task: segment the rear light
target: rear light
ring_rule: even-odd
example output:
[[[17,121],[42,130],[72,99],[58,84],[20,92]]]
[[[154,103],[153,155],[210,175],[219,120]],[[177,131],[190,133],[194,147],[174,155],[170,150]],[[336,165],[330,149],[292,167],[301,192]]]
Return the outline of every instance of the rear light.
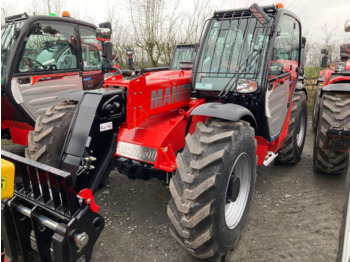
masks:
[[[257,83],[254,81],[246,79],[239,79],[237,83],[237,92],[242,93],[248,93],[255,92],[257,89]]]

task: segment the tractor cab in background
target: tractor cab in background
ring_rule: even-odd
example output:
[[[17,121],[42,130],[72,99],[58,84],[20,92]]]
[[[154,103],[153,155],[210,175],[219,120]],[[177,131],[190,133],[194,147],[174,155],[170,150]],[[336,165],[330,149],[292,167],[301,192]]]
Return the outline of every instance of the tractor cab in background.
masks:
[[[197,45],[195,44],[181,44],[177,45],[174,51],[170,66],[170,70],[193,69],[192,68],[193,64],[196,54]]]
[[[60,101],[57,97],[60,93],[70,90],[87,90],[97,88],[104,79],[102,43],[96,39],[96,26],[92,24],[69,17],[45,16],[28,16],[25,12],[24,14],[6,17],[5,23],[2,27],[1,38],[1,119],[2,137],[12,138],[13,142],[27,146],[27,138],[29,131],[33,129],[35,121],[38,116],[43,115],[50,106],[57,105]]]

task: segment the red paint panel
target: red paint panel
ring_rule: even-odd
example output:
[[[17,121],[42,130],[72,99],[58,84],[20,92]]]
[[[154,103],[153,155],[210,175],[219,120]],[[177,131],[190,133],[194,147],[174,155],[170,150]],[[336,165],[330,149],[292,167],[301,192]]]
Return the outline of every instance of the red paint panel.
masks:
[[[24,146],[28,146],[28,135],[30,131],[31,130],[25,129],[23,129],[15,127],[10,127],[10,131],[13,144],[14,143],[19,144]]]
[[[152,116],[155,116],[161,114],[170,110],[179,109],[188,105],[190,101],[190,89],[191,71],[164,71],[146,74],[133,80],[109,79],[104,83],[106,87],[116,86],[125,87],[128,89],[127,105],[127,115],[126,128],[131,129],[137,127],[145,120]]]
[[[5,129],[9,128],[9,125],[8,125],[6,120],[3,120],[1,123],[1,129]]]
[[[34,130],[34,128],[28,124],[26,123],[19,122],[13,121],[6,121],[6,123],[9,127],[10,132],[11,134],[12,142],[18,144],[25,146],[28,146],[28,135],[31,130]]]
[[[340,76],[338,77],[337,77],[331,80],[327,85],[328,85],[341,81],[350,81],[350,77],[348,76]]]
[[[184,148],[185,144],[185,132],[188,116],[193,109],[199,105],[205,102],[203,99],[197,99],[190,102],[189,106],[182,108],[179,110],[173,110],[156,115],[145,120],[136,128],[128,129],[127,123],[119,129],[118,142],[123,142],[137,145],[145,147],[157,149],[157,160],[153,163],[155,168],[169,172],[175,171],[177,167],[175,153],[176,152]],[[202,118],[195,118],[193,126],[201,119]]]
[[[255,136],[255,138],[257,141],[257,154],[258,160],[257,164],[259,165],[263,165],[263,163],[267,154],[268,150],[268,146],[269,144],[267,140],[262,137],[258,136]]]

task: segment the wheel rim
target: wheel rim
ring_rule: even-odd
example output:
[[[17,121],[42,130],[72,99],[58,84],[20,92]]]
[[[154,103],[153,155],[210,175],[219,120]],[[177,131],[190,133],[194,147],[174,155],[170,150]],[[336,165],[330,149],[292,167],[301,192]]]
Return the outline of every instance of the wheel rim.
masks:
[[[305,120],[305,115],[303,112],[301,115],[299,127],[296,140],[297,140],[297,146],[300,147],[302,146],[303,141],[305,133],[305,124],[306,118]]]
[[[225,215],[225,219],[227,227],[231,229],[235,228],[241,220],[242,217],[247,204],[247,202],[250,190],[251,172],[250,159],[246,153],[242,153],[236,160],[231,171],[229,181],[226,192]]]

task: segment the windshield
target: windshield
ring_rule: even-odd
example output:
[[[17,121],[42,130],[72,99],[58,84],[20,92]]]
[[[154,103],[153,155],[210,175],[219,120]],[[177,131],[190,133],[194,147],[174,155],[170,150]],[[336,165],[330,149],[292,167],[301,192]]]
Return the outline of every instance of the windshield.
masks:
[[[195,47],[193,46],[185,46],[181,47],[176,47],[173,57],[172,62],[171,60],[171,65],[170,69],[173,70],[180,70],[180,62],[193,62],[195,55]]]
[[[77,69],[77,49],[75,29],[75,25],[50,21],[37,22],[33,24],[28,34],[27,39],[20,57],[17,72],[35,72],[51,70],[58,70]]]
[[[211,22],[207,36],[202,47],[202,51],[198,66],[195,82],[195,89],[204,90],[220,91],[224,89],[226,85],[235,84],[234,80],[239,78],[252,79],[257,82],[259,87],[261,82],[262,74],[261,65],[264,59],[266,53],[269,30],[269,27],[264,27],[253,17],[239,17],[231,19],[216,19]]]
[[[5,27],[1,31],[1,83],[3,86],[4,82],[5,74],[9,55],[12,47],[15,41],[15,35],[18,34],[19,29],[21,28],[24,22],[25,21],[20,21],[22,22],[11,23],[7,23]]]

